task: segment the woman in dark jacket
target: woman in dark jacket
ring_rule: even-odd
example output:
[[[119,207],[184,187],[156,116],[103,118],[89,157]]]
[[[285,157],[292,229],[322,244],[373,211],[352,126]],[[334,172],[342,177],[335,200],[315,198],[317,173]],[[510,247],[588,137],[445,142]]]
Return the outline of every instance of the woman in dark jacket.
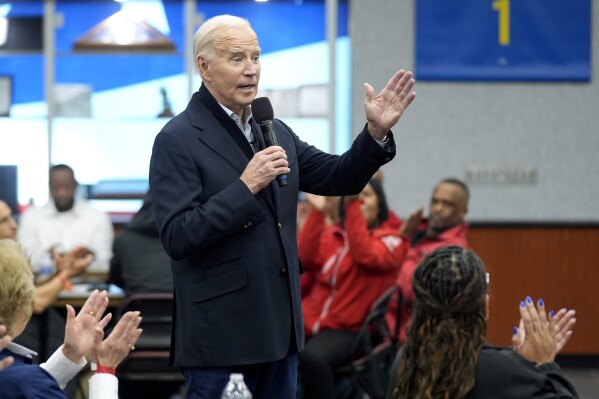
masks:
[[[577,398],[577,393],[558,365],[554,361],[557,353],[571,336],[571,329],[575,321],[573,312],[562,310],[555,315],[546,315],[543,301],[539,300],[536,306],[529,297],[519,305],[522,321],[520,331],[513,336],[514,349],[494,347],[487,344],[484,339],[486,333],[488,312],[487,275],[483,264],[473,251],[454,246],[438,249],[427,256],[415,271],[412,283],[415,295],[414,310],[406,342],[401,351],[401,357],[392,387],[394,399],[443,398],[451,399],[492,398]]]

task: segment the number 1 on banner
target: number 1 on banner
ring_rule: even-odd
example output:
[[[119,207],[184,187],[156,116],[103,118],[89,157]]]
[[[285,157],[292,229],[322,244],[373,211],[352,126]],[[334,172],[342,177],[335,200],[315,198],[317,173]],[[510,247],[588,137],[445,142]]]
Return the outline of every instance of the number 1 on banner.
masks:
[[[500,45],[504,46],[508,46],[510,43],[510,0],[496,0],[491,4],[494,10],[498,11],[498,40]]]

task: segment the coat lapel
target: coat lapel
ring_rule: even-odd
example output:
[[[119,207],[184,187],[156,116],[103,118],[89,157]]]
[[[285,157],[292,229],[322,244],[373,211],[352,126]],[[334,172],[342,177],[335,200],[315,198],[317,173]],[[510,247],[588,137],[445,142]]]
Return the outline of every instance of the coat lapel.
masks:
[[[222,108],[212,97],[208,91],[203,85],[198,92],[195,93],[186,110],[188,116],[192,125],[198,129],[198,138],[206,145],[212,149],[241,173],[245,170],[249,159],[253,153],[249,144],[244,138],[242,133]],[[231,131],[231,126],[238,131]],[[236,133],[242,137],[235,138]]]
[[[248,162],[254,155],[253,151],[248,141],[235,123],[212,96],[203,84],[199,91],[195,93],[186,110],[188,116],[192,125],[198,129],[198,139],[208,146],[239,171],[241,175],[247,166]],[[271,182],[268,188],[260,191],[257,195],[261,196],[274,214],[276,214],[276,204],[278,200],[278,193],[272,199],[268,192],[273,191]],[[259,141],[260,150],[265,148],[259,125],[253,123],[254,134]]]

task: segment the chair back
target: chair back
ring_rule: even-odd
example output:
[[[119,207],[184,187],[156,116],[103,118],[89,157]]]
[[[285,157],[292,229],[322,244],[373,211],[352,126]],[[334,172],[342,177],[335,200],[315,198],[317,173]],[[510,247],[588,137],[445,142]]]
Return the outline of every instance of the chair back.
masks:
[[[397,383],[397,376],[399,369],[401,361],[402,356],[403,348],[400,348],[397,352],[389,371],[389,382],[386,394],[384,399],[393,399],[393,391]]]
[[[384,398],[389,379],[389,369],[394,358],[398,347],[397,333],[400,324],[389,327],[385,317],[389,310],[391,301],[396,301],[398,308],[398,318],[400,313],[403,300],[402,290],[397,284],[383,292],[371,306],[370,310],[362,325],[357,337],[352,345],[351,353],[364,354],[349,365],[341,367],[335,371],[339,374],[350,374],[353,384],[353,388],[350,392],[351,396],[366,394],[372,399],[380,399]],[[397,323],[401,323],[399,317]]]
[[[387,324],[385,317],[389,309],[390,301],[398,295],[402,291],[398,285],[393,285],[383,292],[372,304],[369,312],[364,320],[358,335],[352,346],[351,353],[356,353],[361,345],[363,352],[367,354],[371,352],[375,344],[391,338],[391,333]]]
[[[183,377],[179,369],[168,365],[170,351],[173,303],[173,293],[139,293],[126,298],[117,313],[119,317],[129,311],[140,311],[142,319],[140,326],[144,331],[136,343],[135,348],[117,369],[117,375],[119,379],[141,381],[183,381]]]
[[[125,313],[129,311],[140,311],[142,319],[140,328],[144,329],[135,346],[137,350],[170,350],[170,341],[172,320],[173,297],[172,293],[141,293],[135,294],[125,299],[118,312],[119,319]]]

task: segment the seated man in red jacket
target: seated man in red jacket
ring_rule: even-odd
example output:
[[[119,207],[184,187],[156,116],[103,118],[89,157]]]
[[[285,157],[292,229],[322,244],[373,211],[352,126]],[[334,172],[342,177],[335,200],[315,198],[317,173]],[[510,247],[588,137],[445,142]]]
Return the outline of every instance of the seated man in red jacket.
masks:
[[[422,259],[431,252],[440,247],[455,245],[468,248],[466,236],[468,226],[465,222],[465,218],[468,208],[469,190],[466,184],[460,180],[453,178],[447,178],[440,181],[434,188],[430,202],[428,219],[423,218],[423,208],[421,207],[411,214],[400,228],[400,232],[411,240],[411,245],[403,262],[397,277],[397,283],[402,289],[404,297],[404,304],[401,313],[401,325],[399,333],[400,343],[405,341],[405,327],[411,315],[411,304],[414,298],[411,282],[414,271]],[[396,322],[397,308],[391,305],[387,320],[391,331],[395,329]]]

